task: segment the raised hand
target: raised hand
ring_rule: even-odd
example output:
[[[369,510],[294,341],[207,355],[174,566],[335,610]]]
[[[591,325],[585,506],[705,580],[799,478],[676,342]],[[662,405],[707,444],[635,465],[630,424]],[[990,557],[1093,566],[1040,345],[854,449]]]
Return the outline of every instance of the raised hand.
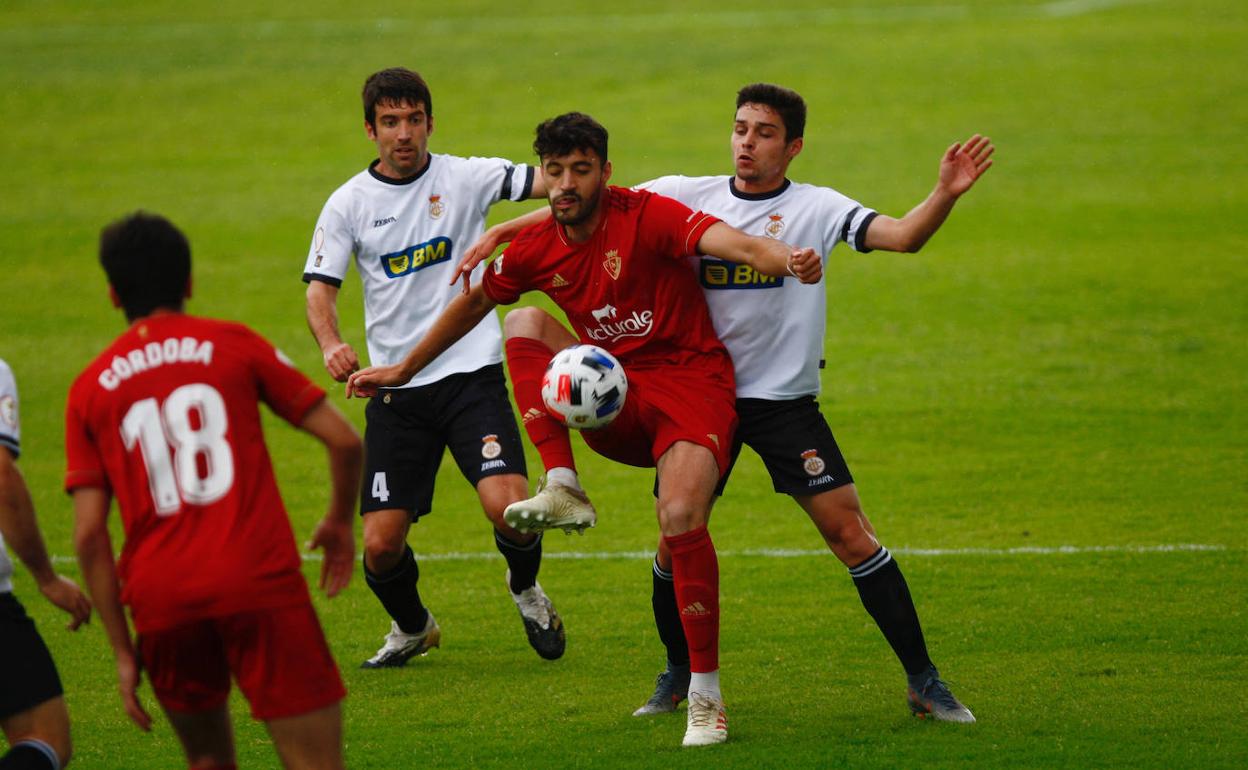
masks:
[[[939,184],[945,191],[954,196],[959,196],[971,188],[978,178],[992,166],[991,156],[995,148],[989,138],[976,134],[964,143],[956,143],[948,148],[941,161],[939,176]]]

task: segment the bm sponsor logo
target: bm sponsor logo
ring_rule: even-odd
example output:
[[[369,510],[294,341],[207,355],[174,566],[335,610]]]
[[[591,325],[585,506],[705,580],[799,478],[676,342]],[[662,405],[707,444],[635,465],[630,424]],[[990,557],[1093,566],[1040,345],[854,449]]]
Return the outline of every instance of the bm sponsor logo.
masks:
[[[440,236],[426,242],[408,247],[400,251],[382,255],[380,259],[386,275],[391,278],[397,278],[423,269],[429,266],[449,261],[452,253],[450,238]]]
[[[778,288],[783,285],[783,278],[764,275],[755,271],[752,267],[715,259],[703,258],[698,265],[699,281],[704,288],[713,290],[730,289],[763,289]]]

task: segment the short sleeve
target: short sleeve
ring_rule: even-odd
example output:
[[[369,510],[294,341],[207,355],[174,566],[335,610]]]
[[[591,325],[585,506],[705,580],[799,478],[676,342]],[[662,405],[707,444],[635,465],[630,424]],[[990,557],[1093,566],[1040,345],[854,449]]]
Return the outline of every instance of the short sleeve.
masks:
[[[355,250],[355,239],[349,223],[346,196],[336,192],[326,203],[317,222],[313,235],[302,278],[305,283],[316,280],[340,287],[349,267],[351,257]]]
[[[248,358],[257,381],[259,396],[273,411],[289,423],[297,426],[314,406],[325,398],[326,393],[296,368],[288,357],[255,332],[248,329],[245,343],[248,348]]]
[[[67,406],[65,424],[66,474],[64,486],[66,493],[82,487],[97,487],[106,489],[110,488],[105,471],[104,464],[93,438],[85,416],[87,406],[82,403],[81,389],[77,385],[71,389]]]
[[[879,213],[831,189],[824,188],[821,204],[821,220],[826,223],[825,241],[830,247],[837,242],[844,242],[857,252],[866,253],[873,251],[865,246],[865,238],[871,222]]]
[[[703,234],[713,225],[721,220],[714,216],[700,211],[694,211],[678,201],[663,195],[651,194],[646,202],[640,229],[658,255],[674,259],[680,259],[697,254],[697,245]]]
[[[20,455],[20,422],[18,394],[15,379],[9,366],[4,361],[0,359],[0,445],[8,448],[15,457]]]
[[[483,214],[487,213],[490,206],[502,200],[521,201],[530,198],[535,170],[532,166],[514,163],[506,159],[473,157],[465,161],[467,176],[471,180],[477,209]]]
[[[645,191],[673,198],[680,199],[681,182],[685,177],[674,175],[668,175],[637,184],[632,189],[638,191]]]
[[[489,299],[497,304],[506,305],[514,304],[528,288],[527,272],[523,269],[524,248],[514,242],[489,265],[483,275],[482,284],[483,291]]]

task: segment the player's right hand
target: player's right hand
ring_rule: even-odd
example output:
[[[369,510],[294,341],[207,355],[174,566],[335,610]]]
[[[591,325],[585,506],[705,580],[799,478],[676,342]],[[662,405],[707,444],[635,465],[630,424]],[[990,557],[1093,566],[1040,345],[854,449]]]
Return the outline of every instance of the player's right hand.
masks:
[[[404,385],[409,378],[404,375],[399,365],[369,367],[351,374],[346,381],[346,398],[370,398],[376,395],[382,387],[391,387]]]
[[[133,653],[119,653],[117,657],[118,685],[124,708],[130,719],[141,729],[146,732],[150,732],[152,719],[140,703],[137,696],[137,689],[141,678],[139,665]]]
[[[324,364],[327,371],[336,381],[346,382],[349,375],[359,368],[359,360],[353,348],[347,343],[341,342],[324,350],[323,355]]]
[[[53,578],[45,583],[39,585],[40,590],[48,600],[58,607],[70,614],[71,620],[67,627],[70,631],[75,631],[84,623],[88,622],[91,614],[92,606],[86,595],[74,581],[56,573]]]

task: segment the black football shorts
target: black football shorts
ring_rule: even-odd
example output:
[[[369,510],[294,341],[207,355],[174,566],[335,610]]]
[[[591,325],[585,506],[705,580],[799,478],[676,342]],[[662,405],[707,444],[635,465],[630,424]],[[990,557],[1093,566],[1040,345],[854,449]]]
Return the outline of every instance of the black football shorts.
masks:
[[[11,592],[0,593],[0,720],[34,707],[63,693],[62,685],[51,656],[32,619],[27,615],[23,606]]]
[[[760,456],[771,477],[775,492],[798,496],[813,495],[853,483],[847,464],[823,415],[814,396],[806,396],[795,399],[779,400],[740,398],[735,401],[739,420],[732,453],[733,462],[719,489],[721,494],[743,445],[751,448]]]
[[[523,446],[508,394],[501,364],[494,364],[469,373],[453,374],[429,385],[380,391],[366,406],[366,459],[361,491],[361,514],[377,510],[405,509],[417,518],[431,511],[435,480],[445,449],[449,448],[464,477],[475,486],[482,478],[502,474],[527,474]]]

